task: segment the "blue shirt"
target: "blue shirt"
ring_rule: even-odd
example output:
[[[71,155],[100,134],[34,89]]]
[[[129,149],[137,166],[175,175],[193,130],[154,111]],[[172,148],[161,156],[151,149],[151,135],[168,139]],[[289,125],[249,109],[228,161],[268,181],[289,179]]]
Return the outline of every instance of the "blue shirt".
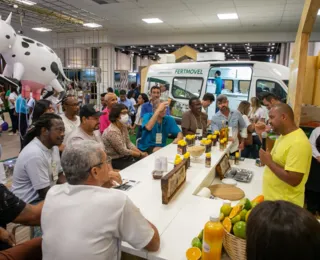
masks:
[[[162,121],[161,125],[160,125],[157,120],[151,131],[148,131],[145,127],[145,126],[149,121],[153,115],[153,113],[148,113],[143,116],[142,127],[142,136],[140,142],[139,140],[138,148],[143,151],[147,150],[150,147],[162,147],[166,146],[167,138],[169,134],[173,134],[171,135],[177,136],[180,131],[181,133],[181,131],[173,117],[169,116],[165,116]],[[162,144],[156,144],[156,134],[158,133],[162,133]]]
[[[222,77],[216,77],[215,79],[216,89],[216,93],[214,94],[219,95],[220,95],[222,90],[223,82],[221,78]]]
[[[135,112],[135,110],[131,101],[132,100],[130,100],[126,98],[126,100],[125,101],[121,101],[119,97],[118,99],[118,103],[120,104],[124,104],[128,109],[130,115],[133,115]]]
[[[16,102],[16,108],[15,106],[16,113],[19,113],[28,114],[28,108],[26,100],[23,98],[21,94],[20,94],[17,99]]]
[[[142,118],[145,114],[149,113],[153,113],[154,112],[153,109],[153,105],[149,102],[145,103],[144,103],[141,108],[141,116]],[[170,110],[168,106],[167,108],[166,115],[169,116],[170,116]]]
[[[213,132],[217,130],[218,130],[219,132],[222,127],[222,122],[223,120],[226,125],[226,122],[228,122],[228,126],[233,128],[237,128],[240,130],[246,128],[247,128],[247,126],[240,112],[235,110],[230,110],[230,112],[228,118],[226,117],[219,111],[212,117],[211,123],[211,127]]]

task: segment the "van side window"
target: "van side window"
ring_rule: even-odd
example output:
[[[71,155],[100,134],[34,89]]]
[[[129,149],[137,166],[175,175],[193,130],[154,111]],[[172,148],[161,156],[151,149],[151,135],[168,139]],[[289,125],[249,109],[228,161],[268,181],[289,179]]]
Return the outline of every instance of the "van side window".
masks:
[[[200,95],[203,83],[203,79],[201,78],[190,78],[180,77],[176,77],[173,79],[172,90],[172,95],[174,98],[185,99],[189,99],[193,97],[200,97]]]
[[[280,100],[284,100],[287,98],[287,94],[284,90],[281,85],[276,82],[268,80],[264,80],[260,79],[256,81],[256,96],[258,97],[262,95],[264,91],[265,92],[269,92],[272,93],[280,98]]]

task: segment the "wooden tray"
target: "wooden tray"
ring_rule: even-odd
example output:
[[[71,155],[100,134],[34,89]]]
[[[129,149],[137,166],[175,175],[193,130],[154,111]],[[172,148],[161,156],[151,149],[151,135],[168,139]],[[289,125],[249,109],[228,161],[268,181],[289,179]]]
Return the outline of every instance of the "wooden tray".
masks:
[[[216,184],[208,187],[210,190],[212,195],[219,198],[232,201],[236,201],[241,199],[245,197],[245,195],[244,191],[239,188],[232,185],[222,184]]]

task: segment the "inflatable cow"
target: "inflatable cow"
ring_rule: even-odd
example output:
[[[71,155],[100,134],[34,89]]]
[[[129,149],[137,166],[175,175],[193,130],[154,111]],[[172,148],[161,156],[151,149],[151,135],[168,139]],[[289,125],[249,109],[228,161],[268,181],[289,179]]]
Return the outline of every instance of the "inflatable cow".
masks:
[[[9,83],[13,84],[17,81],[20,81],[22,88],[22,96],[29,99],[31,91],[34,99],[39,100],[41,91],[45,86],[50,86],[61,94],[59,96],[60,101],[65,95],[65,91],[63,87],[62,80],[70,81],[65,75],[63,71],[63,67],[60,59],[52,49],[45,45],[30,38],[21,35],[17,35],[11,24],[12,12],[5,21],[0,18],[0,52],[6,62],[6,65],[2,77],[4,79]],[[9,78],[14,78],[11,80],[7,79]]]

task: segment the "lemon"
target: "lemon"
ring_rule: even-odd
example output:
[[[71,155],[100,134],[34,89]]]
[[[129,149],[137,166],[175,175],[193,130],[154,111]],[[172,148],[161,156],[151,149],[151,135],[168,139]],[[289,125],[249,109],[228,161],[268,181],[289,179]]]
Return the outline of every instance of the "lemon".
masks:
[[[240,221],[241,221],[241,217],[240,214],[231,219],[232,224],[234,224]]]
[[[203,228],[202,230],[199,234],[198,237],[201,242],[202,242],[203,238]]]
[[[240,212],[239,216],[240,215],[242,221],[245,221],[246,219],[246,215],[248,211],[245,209],[244,209]]]
[[[246,215],[245,220],[247,223],[248,219],[248,218],[251,212],[251,210],[249,210]]]
[[[219,216],[219,219],[221,223],[224,219],[224,214],[221,212]]]
[[[235,236],[241,238],[246,239],[246,222],[242,221],[240,221],[236,223],[233,227],[233,232]]]
[[[239,203],[238,204],[238,205],[242,205],[244,209],[249,210],[252,208],[251,202],[248,198],[244,198],[242,199],[241,199]]]
[[[225,217],[229,216],[230,212],[231,212],[232,208],[230,205],[226,204],[225,204],[221,207],[220,212],[224,214],[224,218]]]
[[[201,251],[202,249],[202,244],[199,238],[197,237],[195,237],[192,241],[192,247],[196,247],[200,249]]]
[[[251,204],[253,209],[255,207],[260,203],[253,201],[255,202],[251,202],[253,203]]]

